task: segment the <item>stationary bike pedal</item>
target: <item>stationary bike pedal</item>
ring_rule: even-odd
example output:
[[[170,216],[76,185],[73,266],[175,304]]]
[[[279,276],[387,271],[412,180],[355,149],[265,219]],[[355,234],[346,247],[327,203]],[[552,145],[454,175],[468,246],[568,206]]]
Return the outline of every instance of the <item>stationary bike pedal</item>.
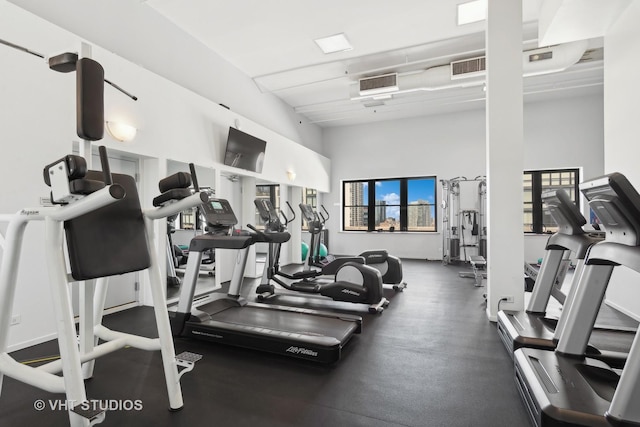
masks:
[[[105,420],[106,414],[105,410],[101,409],[101,405],[99,405],[99,401],[93,400],[88,400],[84,402],[77,405],[71,409],[71,411],[88,420],[89,420],[90,425],[94,425],[102,423]]]

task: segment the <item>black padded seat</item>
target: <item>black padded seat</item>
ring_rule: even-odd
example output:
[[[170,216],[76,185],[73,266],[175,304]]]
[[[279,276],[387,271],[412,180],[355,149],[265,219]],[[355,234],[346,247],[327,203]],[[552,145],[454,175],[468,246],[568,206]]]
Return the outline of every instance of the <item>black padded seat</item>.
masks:
[[[76,280],[86,280],[142,270],[150,267],[150,258],[146,235],[146,230],[135,181],[131,176],[113,173],[112,178],[114,184],[120,184],[127,193],[124,198],[109,205],[68,221],[64,222],[72,277]],[[87,171],[86,179],[103,182],[103,173],[99,171]]]

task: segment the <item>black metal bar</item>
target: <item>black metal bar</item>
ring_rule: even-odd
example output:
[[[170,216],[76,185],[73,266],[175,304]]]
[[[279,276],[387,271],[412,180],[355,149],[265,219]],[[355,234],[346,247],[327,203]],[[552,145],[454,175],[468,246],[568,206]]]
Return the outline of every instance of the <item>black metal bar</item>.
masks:
[[[122,88],[118,85],[105,78],[104,81],[119,91],[133,100],[137,102],[138,98]]]
[[[194,188],[194,189],[196,192],[200,191],[197,178],[195,169],[195,165],[192,163],[189,164],[189,165],[192,181]]]
[[[105,146],[99,146],[99,152],[104,179],[104,182],[106,186],[114,184],[113,182],[108,159],[107,151]]]
[[[25,52],[30,54],[41,58],[44,59],[45,57],[44,55],[37,52],[32,51],[26,48],[12,43],[2,39],[0,39],[0,44],[2,44],[20,51]]]

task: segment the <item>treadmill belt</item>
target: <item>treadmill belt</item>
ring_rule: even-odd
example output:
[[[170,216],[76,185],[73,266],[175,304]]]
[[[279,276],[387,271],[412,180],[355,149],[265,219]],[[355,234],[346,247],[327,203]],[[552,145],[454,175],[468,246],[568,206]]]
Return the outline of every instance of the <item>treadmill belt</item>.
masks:
[[[241,307],[231,307],[212,316],[212,320],[227,323],[245,326],[249,326],[296,334],[333,337],[342,342],[347,341],[357,328],[356,322],[346,321],[336,318],[325,317],[310,315],[302,315],[298,313],[258,307],[249,305]]]
[[[593,330],[590,337],[589,344],[601,350],[613,351],[623,353],[629,353],[635,336],[635,334],[627,332],[606,330]]]
[[[596,327],[602,329],[617,329],[632,332],[636,332],[639,323],[634,319],[619,311],[611,307],[603,301],[596,321]]]

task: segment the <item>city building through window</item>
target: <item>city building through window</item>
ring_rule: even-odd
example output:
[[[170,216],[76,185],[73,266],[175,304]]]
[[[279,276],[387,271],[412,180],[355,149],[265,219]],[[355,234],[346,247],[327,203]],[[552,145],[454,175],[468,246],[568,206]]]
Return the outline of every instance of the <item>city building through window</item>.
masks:
[[[347,231],[414,231],[433,232],[437,231],[436,190],[437,177],[418,177],[412,178],[375,179],[343,182],[343,219],[342,230]]]

